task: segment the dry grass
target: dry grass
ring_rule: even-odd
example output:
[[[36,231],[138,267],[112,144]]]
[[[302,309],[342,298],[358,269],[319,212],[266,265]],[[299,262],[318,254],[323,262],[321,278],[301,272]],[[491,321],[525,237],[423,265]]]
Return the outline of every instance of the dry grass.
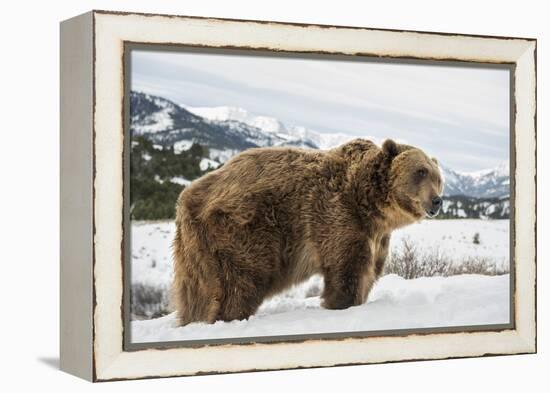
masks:
[[[436,248],[428,251],[422,250],[413,242],[405,237],[399,247],[392,249],[392,253],[387,262],[385,268],[385,274],[396,274],[406,279],[412,279],[420,277],[447,276],[466,274],[501,275],[509,273],[508,269],[497,266],[495,262],[486,257],[470,257],[472,256],[463,257],[459,260],[453,259]]]
[[[132,285],[131,292],[131,303],[130,307],[133,320],[158,318],[169,313],[169,304],[168,289],[163,286],[161,287],[138,283]]]

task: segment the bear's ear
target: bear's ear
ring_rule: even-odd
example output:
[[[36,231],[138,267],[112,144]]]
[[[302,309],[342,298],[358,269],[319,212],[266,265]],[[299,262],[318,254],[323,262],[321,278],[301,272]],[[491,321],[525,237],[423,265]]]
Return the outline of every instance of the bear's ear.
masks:
[[[383,150],[385,154],[392,158],[398,155],[399,151],[397,143],[391,139],[386,139],[383,144],[382,146],[382,150]]]
[[[434,163],[438,166],[439,166],[439,164],[438,160],[434,157],[431,158]]]

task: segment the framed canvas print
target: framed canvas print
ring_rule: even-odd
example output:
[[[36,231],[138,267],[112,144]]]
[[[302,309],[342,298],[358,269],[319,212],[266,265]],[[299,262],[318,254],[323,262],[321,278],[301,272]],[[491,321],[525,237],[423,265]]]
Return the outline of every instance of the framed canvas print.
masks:
[[[89,380],[97,381],[497,355],[536,352],[536,40],[530,39],[144,14],[93,11],[61,23],[61,369]]]

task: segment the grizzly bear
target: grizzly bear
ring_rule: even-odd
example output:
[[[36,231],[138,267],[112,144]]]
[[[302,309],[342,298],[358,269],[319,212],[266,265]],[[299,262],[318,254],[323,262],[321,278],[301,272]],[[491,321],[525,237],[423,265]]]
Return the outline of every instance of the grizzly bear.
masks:
[[[331,150],[325,151],[275,147],[250,149],[235,156],[220,168],[202,177],[183,190],[177,202],[175,239],[173,243],[174,271],[172,298],[179,324],[183,325],[196,321],[212,322],[245,319],[254,314],[263,300],[305,280],[316,273],[324,276],[323,307],[330,309],[342,309],[364,303],[374,283],[382,273],[392,231],[437,213],[441,207],[442,179],[436,160],[428,157],[421,149],[386,140],[381,148],[369,140],[358,139]]]

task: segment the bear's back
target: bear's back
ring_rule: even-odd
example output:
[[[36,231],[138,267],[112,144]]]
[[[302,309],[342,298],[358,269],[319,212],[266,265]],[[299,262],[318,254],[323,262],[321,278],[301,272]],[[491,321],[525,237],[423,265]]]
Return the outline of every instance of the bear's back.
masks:
[[[320,151],[310,151],[294,148],[255,148],[242,152],[227,162],[220,168],[196,180],[181,193],[178,203],[195,218],[205,219],[215,212],[221,212],[233,216],[251,216],[260,209],[277,205],[281,205],[284,199],[286,204],[305,192],[317,178],[327,153]]]
[[[196,180],[182,192],[178,201],[193,218],[206,220],[214,214],[221,212],[243,223],[248,222],[252,216],[266,214],[268,210],[277,211],[283,214],[302,209],[305,200],[312,201],[319,198],[329,199],[344,188],[347,180],[346,174],[349,167],[362,160],[367,160],[381,150],[372,141],[357,139],[328,151],[281,147],[256,148],[247,150],[235,156],[218,169]]]

